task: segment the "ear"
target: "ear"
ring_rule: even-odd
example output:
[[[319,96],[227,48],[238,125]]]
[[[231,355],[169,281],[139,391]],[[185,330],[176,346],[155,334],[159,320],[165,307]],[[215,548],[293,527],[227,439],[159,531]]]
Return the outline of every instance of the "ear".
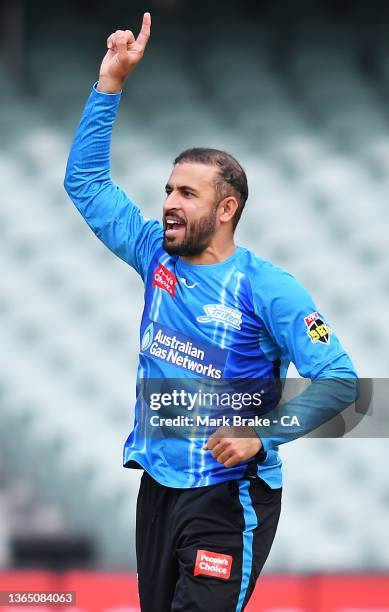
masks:
[[[232,196],[228,196],[222,200],[219,204],[218,209],[218,217],[221,223],[226,223],[231,221],[238,207],[238,202],[236,197]]]

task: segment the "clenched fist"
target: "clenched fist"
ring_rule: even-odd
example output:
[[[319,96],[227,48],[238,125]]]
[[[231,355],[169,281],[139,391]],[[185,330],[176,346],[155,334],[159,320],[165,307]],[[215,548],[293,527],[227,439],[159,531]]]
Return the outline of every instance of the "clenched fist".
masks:
[[[110,35],[107,40],[107,52],[101,64],[97,89],[100,91],[108,93],[116,93],[122,90],[125,81],[127,77],[135,68],[142,58],[148,41],[150,36],[151,21],[151,17],[150,13],[144,13],[141,30],[137,38],[134,35],[130,30],[118,30]]]
[[[220,463],[224,464],[225,467],[233,467],[254,457],[262,449],[262,442],[255,432],[251,427],[220,427],[216,432],[211,435],[206,443],[203,447],[203,450],[211,451],[212,456]]]

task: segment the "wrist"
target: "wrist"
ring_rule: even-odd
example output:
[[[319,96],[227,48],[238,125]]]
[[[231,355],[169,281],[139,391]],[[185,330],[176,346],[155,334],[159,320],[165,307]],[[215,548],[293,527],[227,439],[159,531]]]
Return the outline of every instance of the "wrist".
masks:
[[[115,94],[120,93],[123,89],[124,84],[124,80],[119,79],[115,79],[108,77],[103,76],[99,76],[98,82],[96,86],[97,91],[104,93],[108,93]]]
[[[259,443],[259,447],[257,452],[255,456],[255,458],[258,462],[262,462],[266,460],[267,454],[267,449],[264,444],[263,441],[258,432],[255,428],[252,428],[255,433],[256,439]]]

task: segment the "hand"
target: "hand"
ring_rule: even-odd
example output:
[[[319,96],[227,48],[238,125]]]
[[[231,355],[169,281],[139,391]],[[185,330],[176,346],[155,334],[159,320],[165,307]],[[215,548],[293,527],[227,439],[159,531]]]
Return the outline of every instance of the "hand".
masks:
[[[214,458],[220,463],[224,464],[225,467],[233,467],[254,457],[262,449],[262,442],[253,429],[249,427],[222,427],[210,436],[207,442],[203,447],[204,450],[211,450]]]
[[[110,35],[107,40],[107,44],[108,50],[101,64],[97,89],[100,91],[108,93],[116,93],[121,91],[127,77],[135,68],[142,58],[148,41],[150,36],[151,21],[151,17],[150,13],[144,13],[141,30],[136,40],[134,34],[129,30],[118,30]]]

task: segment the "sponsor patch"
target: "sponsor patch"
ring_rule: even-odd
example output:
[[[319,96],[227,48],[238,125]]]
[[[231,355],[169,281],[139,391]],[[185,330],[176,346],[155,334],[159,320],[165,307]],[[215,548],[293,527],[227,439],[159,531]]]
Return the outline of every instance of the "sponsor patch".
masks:
[[[219,578],[226,580],[230,578],[231,569],[233,560],[232,556],[205,550],[197,550],[197,554],[195,563],[194,572],[195,576],[202,574],[203,575]]]
[[[176,289],[177,279],[175,275],[161,264],[159,266],[154,272],[153,277],[153,282],[152,287],[157,286],[162,289],[168,292],[171,297],[174,298]]]
[[[325,324],[320,318],[317,312],[314,312],[304,318],[305,323],[307,327],[307,333],[310,339],[314,344],[320,342],[326,344],[330,343],[330,334],[332,333],[332,329]]]
[[[213,321],[225,324],[234,328],[240,331],[242,322],[242,316],[241,312],[237,310],[227,306],[223,304],[208,304],[203,307],[206,315],[198,316],[197,321],[201,323],[207,323]]]
[[[141,351],[151,357],[159,359],[188,372],[192,372],[195,375],[216,379],[222,378],[226,359],[227,351],[216,347],[206,342],[191,338],[177,331],[161,325],[155,322],[150,322],[143,333],[141,341]]]

